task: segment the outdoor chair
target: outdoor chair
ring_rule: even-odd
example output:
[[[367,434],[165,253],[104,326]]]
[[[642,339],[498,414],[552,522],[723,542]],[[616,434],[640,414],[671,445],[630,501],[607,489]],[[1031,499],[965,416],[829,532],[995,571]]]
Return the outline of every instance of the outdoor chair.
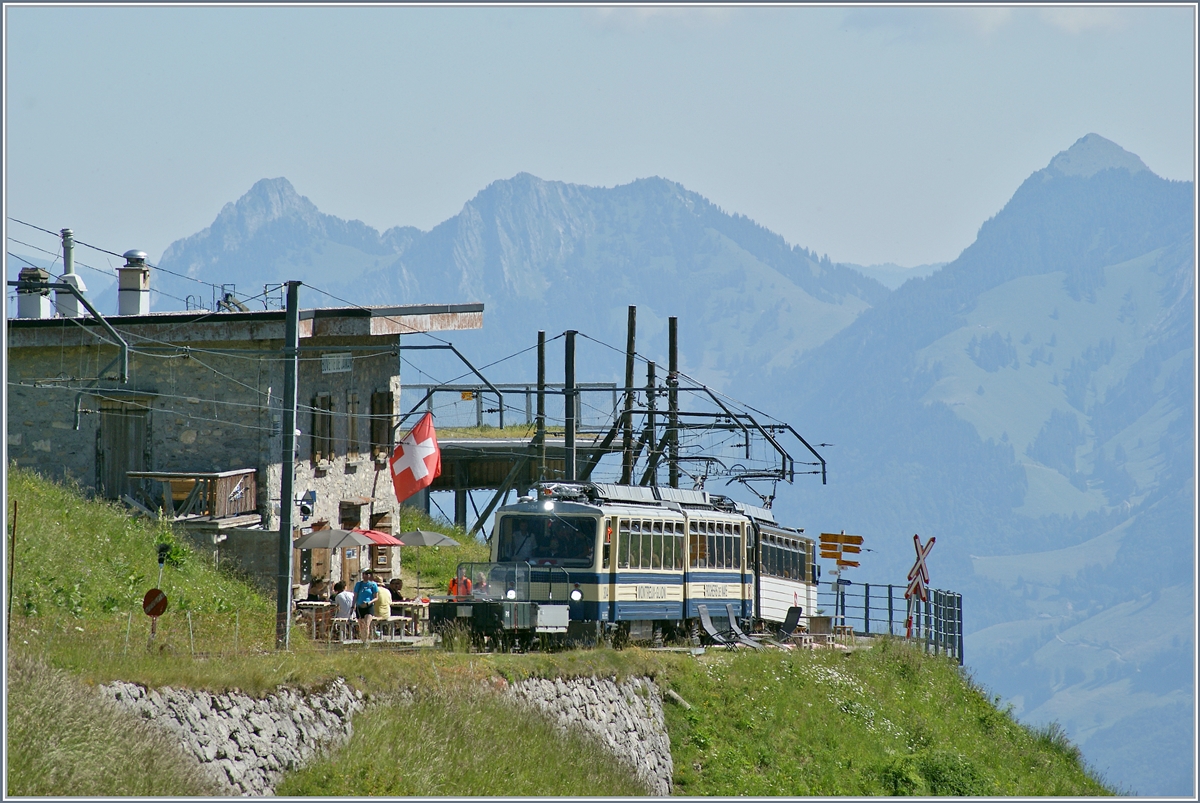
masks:
[[[796,633],[801,618],[803,614],[803,608],[799,606],[791,606],[788,610],[784,621],[776,633],[776,638],[778,641],[785,642],[792,638]]]
[[[726,607],[728,620],[730,631],[737,642],[755,649],[763,649],[763,646],[748,636],[745,632],[741,630],[736,618],[733,605],[727,603]]]
[[[714,625],[706,605],[700,604],[697,609],[702,630],[701,637],[706,644],[723,646],[731,650],[736,649],[738,642],[732,635],[731,631],[718,631]]]

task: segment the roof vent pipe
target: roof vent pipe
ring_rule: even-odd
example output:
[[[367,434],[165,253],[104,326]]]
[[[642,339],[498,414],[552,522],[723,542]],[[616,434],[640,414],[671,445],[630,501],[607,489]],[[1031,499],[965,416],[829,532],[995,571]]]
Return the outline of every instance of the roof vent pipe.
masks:
[[[150,310],[149,299],[149,268],[145,262],[147,256],[145,252],[137,250],[130,250],[122,254],[127,263],[119,269],[118,315],[141,315],[148,314]]]
[[[61,277],[61,282],[72,285],[82,294],[86,293],[87,289],[82,279],[74,271],[73,249],[74,245],[72,229],[61,229],[63,253],[64,273]],[[60,316],[70,318],[81,317],[82,313],[77,297],[67,291],[56,291],[55,305]]]
[[[18,317],[35,319],[52,317],[51,306],[49,296],[49,289],[29,289],[19,288],[17,292],[18,296]],[[49,272],[43,269],[34,267],[21,269],[18,275],[18,281],[43,284],[48,284],[50,277]]]

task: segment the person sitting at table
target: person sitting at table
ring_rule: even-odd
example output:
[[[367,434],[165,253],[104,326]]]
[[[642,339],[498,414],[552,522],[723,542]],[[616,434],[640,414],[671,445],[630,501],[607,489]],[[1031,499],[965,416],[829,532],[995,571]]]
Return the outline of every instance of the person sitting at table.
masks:
[[[307,601],[328,601],[328,587],[324,577],[317,577],[312,580],[308,590]]]
[[[388,590],[390,591],[392,600],[393,603],[405,600],[402,594],[403,582],[398,576],[390,580],[388,584]]]
[[[334,586],[336,610],[335,615],[337,620],[349,622],[354,618],[354,596],[352,592],[346,589],[346,584],[342,581],[337,581]]]
[[[381,585],[378,588],[377,595],[374,604],[373,616],[385,623],[391,616],[391,605],[392,599],[391,594],[387,586]]]
[[[365,641],[369,640],[371,622],[374,610],[374,606],[379,590],[379,586],[374,580],[374,576],[372,570],[364,570],[361,575],[362,579],[355,584],[354,595],[359,627],[359,635],[361,640]]]

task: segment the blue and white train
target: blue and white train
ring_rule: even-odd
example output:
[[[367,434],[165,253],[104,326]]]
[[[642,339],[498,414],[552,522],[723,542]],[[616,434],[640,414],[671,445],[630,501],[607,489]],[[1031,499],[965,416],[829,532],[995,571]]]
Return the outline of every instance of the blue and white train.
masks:
[[[563,633],[588,641],[601,638],[649,640],[690,638],[699,634],[698,606],[705,605],[713,619],[726,619],[728,610],[747,627],[763,630],[783,621],[790,606],[801,606],[806,615],[815,609],[818,574],[814,543],[802,530],[778,525],[771,511],[703,491],[590,483],[542,483],[529,495],[498,510],[492,535],[490,564],[463,564],[459,574],[474,581],[471,594],[433,613],[435,621],[471,617],[477,630],[486,621],[505,629]],[[467,603],[500,605],[504,610],[475,610]],[[532,604],[533,613],[521,612],[521,604]]]

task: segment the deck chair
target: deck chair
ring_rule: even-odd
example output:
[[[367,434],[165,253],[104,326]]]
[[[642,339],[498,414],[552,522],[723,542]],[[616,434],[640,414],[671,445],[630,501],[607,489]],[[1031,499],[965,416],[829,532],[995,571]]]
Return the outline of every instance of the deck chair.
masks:
[[[762,645],[755,641],[742,631],[737,622],[733,605],[727,603],[726,608],[730,632],[737,642],[754,649],[763,649]]]
[[[702,630],[701,638],[704,642],[713,645],[724,646],[728,649],[736,649],[738,642],[731,631],[718,631],[714,625],[706,605],[699,604],[697,610]]]
[[[784,621],[778,630],[775,637],[779,642],[786,642],[794,636],[798,627],[800,619],[803,614],[803,608],[799,606],[791,606],[788,610]]]

